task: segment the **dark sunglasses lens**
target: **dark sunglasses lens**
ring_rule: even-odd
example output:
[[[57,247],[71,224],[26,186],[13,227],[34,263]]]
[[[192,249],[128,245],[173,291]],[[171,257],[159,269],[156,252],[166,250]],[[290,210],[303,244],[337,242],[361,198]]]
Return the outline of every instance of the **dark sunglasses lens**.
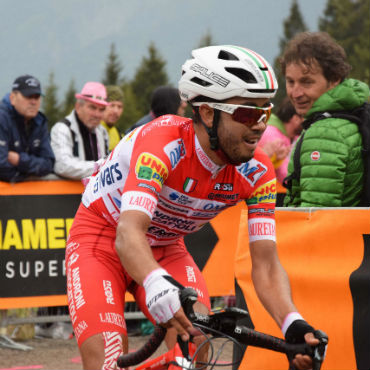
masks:
[[[242,108],[240,107],[235,110],[232,116],[235,121],[248,125],[252,125],[258,122],[260,118],[264,115],[266,116],[265,122],[267,121],[270,116],[271,112],[271,110],[262,110],[250,108]]]

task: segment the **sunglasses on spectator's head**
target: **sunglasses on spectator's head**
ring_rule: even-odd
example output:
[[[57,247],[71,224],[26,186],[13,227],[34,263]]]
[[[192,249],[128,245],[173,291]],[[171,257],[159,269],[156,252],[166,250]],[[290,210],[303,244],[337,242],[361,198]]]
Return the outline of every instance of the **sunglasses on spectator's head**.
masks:
[[[271,109],[273,108],[273,104],[270,102],[268,107],[263,107],[243,105],[231,104],[220,103],[212,102],[198,102],[191,104],[194,106],[200,106],[205,104],[214,109],[220,110],[227,113],[231,114],[234,121],[250,126],[257,123],[262,122],[266,123],[271,115]]]

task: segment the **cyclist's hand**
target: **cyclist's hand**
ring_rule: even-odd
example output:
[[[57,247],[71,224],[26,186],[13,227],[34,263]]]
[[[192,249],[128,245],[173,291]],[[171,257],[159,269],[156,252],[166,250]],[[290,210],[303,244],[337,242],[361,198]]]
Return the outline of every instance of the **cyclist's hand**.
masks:
[[[292,361],[292,363],[296,369],[304,370],[308,369],[312,369],[312,359],[311,357],[307,355],[297,354]],[[306,342],[307,343],[311,346],[314,346],[319,344],[319,340],[313,336],[315,335],[311,332],[304,335],[304,338]]]
[[[181,303],[179,297],[179,288],[175,285],[171,283],[171,278],[165,269],[159,268],[150,273],[144,280],[143,284],[146,294],[146,304],[150,313],[158,323],[168,328],[173,326],[177,331],[182,337],[184,341],[189,339],[188,331],[192,328],[190,321],[188,320],[181,307]]]

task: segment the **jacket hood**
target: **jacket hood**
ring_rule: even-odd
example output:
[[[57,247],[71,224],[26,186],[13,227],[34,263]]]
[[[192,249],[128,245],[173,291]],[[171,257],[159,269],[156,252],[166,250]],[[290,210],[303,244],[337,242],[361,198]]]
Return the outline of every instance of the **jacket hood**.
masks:
[[[353,79],[345,79],[344,81],[326,92],[317,99],[307,114],[306,118],[317,112],[330,111],[352,110],[366,102],[369,98],[369,86],[361,81]]]
[[[4,106],[8,109],[13,109],[13,108],[10,101],[10,93],[6,93],[8,94],[5,94],[1,101]]]

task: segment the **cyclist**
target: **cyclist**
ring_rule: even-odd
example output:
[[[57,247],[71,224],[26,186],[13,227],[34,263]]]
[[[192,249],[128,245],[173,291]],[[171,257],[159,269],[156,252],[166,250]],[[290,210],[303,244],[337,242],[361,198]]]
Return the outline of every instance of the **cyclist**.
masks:
[[[150,319],[176,331],[186,340],[193,329],[180,306],[178,289],[169,276],[186,286],[195,288],[200,298],[195,307],[198,312],[207,312],[210,308],[209,297],[204,279],[184,245],[183,236],[197,230],[224,209],[246,199],[249,215],[250,251],[253,264],[252,274],[255,287],[262,302],[290,341],[306,341],[312,345],[319,343],[312,334],[313,328],[300,316],[291,299],[289,280],[279,261],[275,244],[275,174],[270,160],[257,146],[273,107],[269,100],[276,94],[277,84],[273,70],[263,57],[251,50],[235,46],[212,46],[193,50],[191,59],[185,62],[179,84],[180,96],[194,108],[194,120],[173,115],[162,116],[126,135],[115,148],[101,167],[89,180],[70,232],[66,250],[67,284],[70,314],[85,369],[113,369],[119,355],[128,348],[124,312],[125,291],[130,291],[143,311]],[[294,361],[297,368],[306,369],[311,367],[311,359],[307,356],[297,355]],[[258,197],[258,190],[270,188],[270,197]]]

